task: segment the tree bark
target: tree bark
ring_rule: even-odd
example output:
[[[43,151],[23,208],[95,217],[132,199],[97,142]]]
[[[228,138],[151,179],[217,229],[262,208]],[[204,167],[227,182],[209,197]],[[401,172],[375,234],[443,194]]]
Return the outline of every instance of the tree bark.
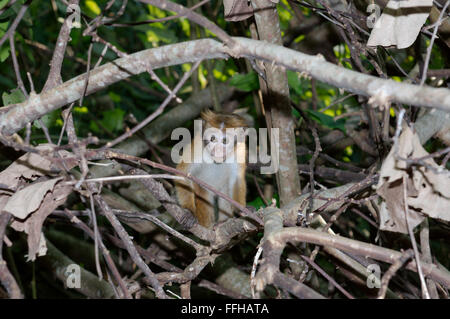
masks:
[[[291,110],[288,84],[286,72],[285,68],[267,62],[264,64],[267,81],[267,96],[264,96],[266,111],[266,118],[268,127],[279,128],[279,170],[277,173],[277,181],[281,207],[284,205],[301,194],[300,180],[298,173],[294,129],[295,125]],[[254,10],[259,39],[274,44],[282,45],[282,41],[277,9],[275,4],[268,0],[253,0],[252,3]],[[291,223],[296,224],[294,219]]]

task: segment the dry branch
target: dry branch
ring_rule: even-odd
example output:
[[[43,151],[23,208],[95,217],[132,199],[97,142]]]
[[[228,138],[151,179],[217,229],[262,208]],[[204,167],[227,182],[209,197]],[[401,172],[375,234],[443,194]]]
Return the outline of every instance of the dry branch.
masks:
[[[223,59],[230,56],[237,57],[257,58],[266,61],[272,61],[276,64],[291,70],[310,74],[313,78],[360,95],[369,96],[375,96],[386,101],[440,109],[450,111],[450,90],[443,88],[434,88],[426,86],[420,86],[383,79],[346,69],[325,61],[322,56],[311,56],[289,49],[262,41],[253,40],[245,38],[233,38],[238,45],[231,49],[214,40],[207,39],[185,42],[141,51],[91,70],[86,95],[94,93],[130,76],[146,72],[150,66],[154,69],[174,65],[194,62],[206,59]],[[82,74],[53,89],[44,92],[38,95],[31,95],[27,101],[10,106],[8,111],[0,114],[0,130],[3,134],[10,135],[24,127],[27,123],[37,119],[50,112],[79,99],[83,92],[86,78],[86,74]]]

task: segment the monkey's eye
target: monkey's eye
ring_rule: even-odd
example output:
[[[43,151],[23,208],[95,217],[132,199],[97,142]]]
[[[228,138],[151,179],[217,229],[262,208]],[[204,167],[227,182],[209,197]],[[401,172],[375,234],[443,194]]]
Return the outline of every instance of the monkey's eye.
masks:
[[[224,137],[222,138],[222,142],[224,145],[227,144],[227,139],[228,138]]]
[[[213,142],[217,139],[216,138],[213,134],[210,139],[211,142]]]

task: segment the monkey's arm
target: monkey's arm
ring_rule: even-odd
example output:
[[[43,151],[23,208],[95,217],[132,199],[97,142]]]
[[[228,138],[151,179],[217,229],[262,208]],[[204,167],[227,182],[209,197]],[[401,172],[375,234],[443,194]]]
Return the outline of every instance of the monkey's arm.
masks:
[[[195,196],[193,187],[193,183],[189,180],[180,181],[176,179],[175,184],[176,192],[179,204],[183,207],[189,210],[194,214],[196,210],[195,200]],[[177,169],[186,173],[188,169],[188,164],[181,162],[177,167]]]
[[[245,207],[246,205],[246,189],[247,191],[245,176],[245,166],[241,165],[239,175],[237,181],[234,186],[233,193],[233,199],[235,200],[243,206]]]

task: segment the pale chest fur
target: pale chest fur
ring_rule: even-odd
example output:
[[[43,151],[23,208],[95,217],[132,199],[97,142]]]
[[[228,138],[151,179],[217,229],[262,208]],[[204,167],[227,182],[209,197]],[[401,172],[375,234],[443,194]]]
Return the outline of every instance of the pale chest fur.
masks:
[[[218,190],[232,197],[233,187],[237,181],[240,170],[238,163],[213,163],[211,164],[192,164],[190,171],[192,175],[211,185],[215,185]]]

